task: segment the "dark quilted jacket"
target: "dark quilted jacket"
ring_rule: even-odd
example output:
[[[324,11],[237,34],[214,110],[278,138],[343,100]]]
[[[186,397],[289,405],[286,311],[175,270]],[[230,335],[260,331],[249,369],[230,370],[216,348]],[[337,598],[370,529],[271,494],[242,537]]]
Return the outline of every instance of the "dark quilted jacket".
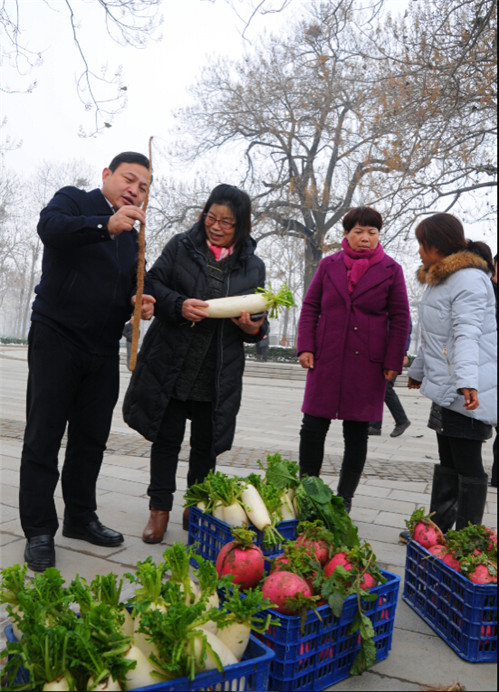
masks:
[[[181,315],[181,303],[188,298],[205,299],[207,268],[204,231],[196,224],[191,230],[173,237],[147,275],[148,290],[156,299],[154,320],[147,332],[124,400],[123,411],[125,422],[151,441],[155,441],[162,420],[191,341],[196,335],[196,325],[192,326]],[[240,406],[244,365],[244,341],[258,342],[269,329],[266,320],[257,336],[247,335],[229,319],[217,320],[217,357],[213,422],[214,428],[214,453],[218,455],[231,447],[235,431],[236,417]],[[238,258],[225,280],[224,295],[240,295],[252,293],[255,288],[265,284],[265,264],[254,253],[256,242],[250,238],[245,243]]]

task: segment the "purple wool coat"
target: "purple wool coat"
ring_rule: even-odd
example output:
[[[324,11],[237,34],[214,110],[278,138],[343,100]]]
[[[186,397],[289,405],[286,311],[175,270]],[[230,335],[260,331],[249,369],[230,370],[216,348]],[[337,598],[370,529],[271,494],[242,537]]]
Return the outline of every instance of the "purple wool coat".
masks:
[[[347,270],[341,251],[322,260],[305,296],[298,325],[297,353],[308,351],[314,354],[314,368],[308,370],[302,412],[318,417],[357,421],[381,421],[386,385],[382,369],[401,371],[409,332],[410,316],[405,282],[401,266],[386,254],[381,262],[370,267],[349,295],[347,288]]]

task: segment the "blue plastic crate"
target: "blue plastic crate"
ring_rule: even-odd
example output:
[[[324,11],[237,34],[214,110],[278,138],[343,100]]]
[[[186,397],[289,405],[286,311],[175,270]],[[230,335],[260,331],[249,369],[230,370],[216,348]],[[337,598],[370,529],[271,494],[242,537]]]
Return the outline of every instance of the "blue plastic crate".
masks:
[[[345,600],[341,616],[336,618],[327,604],[316,609],[321,619],[312,610],[307,614],[303,634],[301,617],[283,615],[274,610],[268,610],[281,626],[273,625],[263,634],[254,634],[276,653],[270,667],[269,689],[275,691],[322,690],[348,677],[355,658],[360,648],[360,635],[358,631],[353,634],[347,633],[357,611],[357,596],[351,596]],[[371,619],[375,634],[374,639],[378,661],[385,659],[391,648],[400,577],[394,574],[381,570],[387,582],[370,590],[378,597],[372,601],[362,601],[363,612]]]
[[[137,690],[159,690],[167,692],[195,691],[200,692],[207,690],[228,690],[240,692],[253,691],[263,692],[269,689],[269,680],[270,664],[274,656],[274,652],[264,644],[256,639],[254,635],[250,635],[248,646],[241,662],[226,667],[221,674],[217,669],[199,673],[192,682],[186,677],[160,683],[136,689]],[[28,683],[28,677],[25,670],[21,668],[16,678],[16,683]],[[16,641],[11,625],[7,625],[4,629],[7,641]]]
[[[197,544],[197,553],[206,559],[215,562],[222,547],[233,539],[232,528],[229,524],[208,514],[193,505],[189,515],[189,522],[188,545]],[[276,527],[285,540],[294,540],[297,536],[297,520],[279,522]],[[257,533],[254,543],[261,547],[263,542],[263,533],[257,529],[252,524],[247,527]],[[270,555],[283,551],[280,545],[267,549],[262,548],[264,555]]]
[[[418,615],[424,619],[437,634],[462,658],[470,662],[497,662],[497,584],[477,585],[447,565],[415,541],[410,540],[407,545],[404,589],[402,598]]]

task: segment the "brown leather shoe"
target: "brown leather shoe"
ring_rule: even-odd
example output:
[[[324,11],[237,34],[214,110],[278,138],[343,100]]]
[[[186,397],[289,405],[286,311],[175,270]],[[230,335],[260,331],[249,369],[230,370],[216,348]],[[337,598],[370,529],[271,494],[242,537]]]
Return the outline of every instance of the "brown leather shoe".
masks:
[[[149,520],[143,532],[142,539],[145,543],[151,544],[160,543],[163,539],[169,519],[170,512],[151,508]]]
[[[190,507],[186,507],[183,512],[183,529],[186,531],[190,530],[189,529]]]

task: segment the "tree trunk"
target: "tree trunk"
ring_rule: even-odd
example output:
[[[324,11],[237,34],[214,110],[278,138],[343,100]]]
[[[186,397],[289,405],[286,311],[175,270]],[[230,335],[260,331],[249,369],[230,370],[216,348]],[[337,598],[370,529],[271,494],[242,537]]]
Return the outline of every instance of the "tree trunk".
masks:
[[[304,297],[323,255],[322,251],[316,247],[313,238],[311,238],[305,241],[305,259],[304,282],[304,290],[303,295]]]

